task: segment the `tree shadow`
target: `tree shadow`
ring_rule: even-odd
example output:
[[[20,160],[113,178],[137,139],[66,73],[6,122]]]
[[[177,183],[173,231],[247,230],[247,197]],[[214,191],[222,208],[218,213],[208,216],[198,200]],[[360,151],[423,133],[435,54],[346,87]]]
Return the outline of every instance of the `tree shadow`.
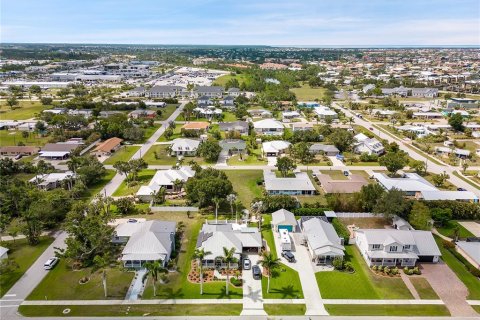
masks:
[[[185,297],[184,296],[184,294],[181,288],[177,290],[176,291],[171,288],[165,288],[160,292],[158,292],[156,297],[153,298],[175,299],[177,299]]]
[[[282,296],[282,298],[298,298],[300,291],[296,289],[294,289],[293,285],[287,285],[289,286],[285,286],[279,289],[272,288],[270,289],[270,293],[281,294]]]

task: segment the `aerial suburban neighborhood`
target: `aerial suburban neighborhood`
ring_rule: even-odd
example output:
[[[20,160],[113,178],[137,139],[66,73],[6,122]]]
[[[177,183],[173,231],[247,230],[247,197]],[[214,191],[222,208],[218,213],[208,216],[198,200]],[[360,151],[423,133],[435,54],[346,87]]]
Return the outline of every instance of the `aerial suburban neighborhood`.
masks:
[[[341,317],[410,317],[479,319],[480,311],[480,33],[472,45],[406,46],[361,45],[339,46],[234,45],[238,34],[222,45],[145,45],[146,31],[130,44],[118,40],[104,41],[102,28],[91,41],[37,41],[13,37],[13,17],[5,27],[8,38],[0,46],[0,319],[132,318],[219,319],[317,319]],[[17,14],[20,6],[10,3],[5,10]],[[347,19],[333,18],[334,23],[352,23]],[[107,11],[103,5],[86,1],[90,5]],[[249,25],[245,32],[255,34]]]

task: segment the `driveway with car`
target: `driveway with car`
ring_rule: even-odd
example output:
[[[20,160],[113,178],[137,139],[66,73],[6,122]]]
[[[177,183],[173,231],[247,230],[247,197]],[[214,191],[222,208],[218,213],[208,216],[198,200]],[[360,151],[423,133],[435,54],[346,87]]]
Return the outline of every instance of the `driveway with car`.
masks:
[[[243,285],[243,308],[242,315],[266,315],[263,306],[262,283],[261,279],[258,280],[254,279],[252,270],[254,265],[257,265],[260,258],[259,254],[253,253],[249,253],[247,256],[251,263],[252,268],[242,271]]]

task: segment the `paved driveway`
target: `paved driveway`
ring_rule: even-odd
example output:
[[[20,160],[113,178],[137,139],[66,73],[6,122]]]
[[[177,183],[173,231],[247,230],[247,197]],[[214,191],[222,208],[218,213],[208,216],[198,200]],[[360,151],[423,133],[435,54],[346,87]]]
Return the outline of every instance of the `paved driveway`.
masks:
[[[251,270],[242,270],[243,286],[243,306],[242,315],[267,315],[263,308],[263,298],[261,280],[257,280],[253,279],[253,274]],[[252,254],[248,254],[248,258],[250,259],[252,266],[259,263],[258,262],[260,259],[259,255],[251,253]]]
[[[464,284],[460,281],[454,272],[444,263],[442,262],[435,264],[422,264],[422,273],[435,291],[448,308],[452,316],[479,316],[466,301],[466,296],[468,295],[468,291]]]
[[[478,223],[474,221],[462,221],[464,222],[459,222],[460,224],[477,237],[480,237],[480,223]]]

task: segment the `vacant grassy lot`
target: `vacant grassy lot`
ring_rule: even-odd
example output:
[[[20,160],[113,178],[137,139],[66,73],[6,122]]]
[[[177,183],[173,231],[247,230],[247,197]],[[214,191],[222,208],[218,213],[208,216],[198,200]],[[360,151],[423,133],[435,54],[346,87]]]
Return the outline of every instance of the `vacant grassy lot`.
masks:
[[[181,130],[181,125],[177,124],[174,130],[173,129],[173,134],[168,140],[165,136],[165,134],[162,134],[157,141],[160,142],[165,142],[174,140],[174,139],[182,137]]]
[[[459,229],[459,237],[462,238],[473,237],[474,235],[455,220],[451,220],[453,221],[450,221],[445,225],[441,227],[437,227],[437,231],[441,234],[447,237],[454,238],[454,229],[458,227]]]
[[[176,104],[166,104],[168,105],[164,108],[160,108],[158,109],[162,110],[162,115],[158,117],[157,116],[157,120],[164,121],[168,119],[171,115],[177,108],[180,105]]]
[[[302,84],[300,88],[293,88],[289,90],[296,94],[296,96],[298,101],[311,101],[317,99],[321,99],[323,98],[326,91],[326,89],[324,88],[312,88],[307,84]]]
[[[329,314],[333,316],[450,316],[448,309],[443,305],[324,305]]]
[[[122,146],[122,147],[106,160],[102,163],[106,164],[110,164],[112,165],[119,161],[126,161],[130,160],[133,155],[140,149],[140,146]]]
[[[245,82],[246,84],[248,81],[248,79],[246,75],[244,74],[236,74],[234,75],[229,74],[221,76],[214,81],[213,85],[221,86],[225,86],[226,83],[232,79],[237,79],[239,83],[240,84]]]
[[[268,299],[299,299],[303,298],[303,293],[301,283],[299,277],[298,272],[285,265],[281,263],[279,268],[273,271],[271,276],[270,283],[270,290],[268,293],[267,290],[268,278],[265,276],[262,277],[262,286],[263,298]]]
[[[375,217],[371,218],[339,218],[340,221],[346,226],[355,224],[355,226],[356,226],[363,229],[382,229],[386,226],[384,225],[389,225],[389,223],[385,218],[381,217]]]
[[[468,288],[469,292],[467,299],[474,300],[480,300],[480,281],[467,270],[464,264],[460,261],[451,253],[443,247],[441,238],[434,235],[435,240],[440,250],[442,255],[442,259],[455,273],[458,277],[465,285]]]
[[[233,186],[234,190],[237,194],[238,198],[246,208],[249,208],[252,200],[256,197],[262,197],[262,186],[257,184],[257,181],[263,179],[263,170],[225,170],[226,175],[231,182]]]
[[[420,277],[411,277],[410,280],[411,282],[414,286],[421,299],[428,299],[432,300],[439,299],[438,295],[435,292],[431,286],[426,278]]]
[[[50,237],[42,237],[39,244],[35,246],[31,246],[28,244],[26,239],[22,239],[0,243],[0,245],[9,248],[8,257],[9,259],[13,259],[18,265],[18,269],[16,269],[12,272],[0,274],[0,297],[2,297],[22,276],[35,261],[53,241],[54,239]]]
[[[92,306],[84,305],[60,306],[56,305],[48,306],[30,306],[28,305],[20,306],[19,310],[22,315],[28,317],[59,317],[63,318],[68,317],[97,317],[108,316],[112,317],[151,316],[234,316],[239,315],[243,307],[241,304],[211,304],[201,305],[197,304],[193,305],[178,304],[172,305],[163,305],[157,304],[148,305],[144,304],[140,305],[131,305],[126,304],[122,305],[98,305]],[[62,310],[70,309],[70,313],[64,315]]]
[[[326,174],[330,176],[333,180],[348,180],[348,177],[343,174],[343,171],[339,170],[322,170],[321,172],[322,174]]]
[[[264,309],[268,315],[276,315],[280,316],[285,315],[304,315],[306,311],[306,306],[303,304],[264,304]]]
[[[371,272],[355,246],[350,245],[346,246],[345,259],[353,264],[355,271],[353,274],[338,271],[326,272],[320,272],[316,273],[317,282],[323,298],[330,299],[413,299],[411,294],[401,278],[378,276]]]
[[[152,170],[146,169],[139,172],[137,181],[135,183],[129,182],[131,183],[127,186],[125,179],[113,194],[113,196],[123,196],[134,195],[142,185],[146,185],[151,180],[154,175],[156,171],[157,170]]]
[[[148,140],[160,127],[162,125],[158,124],[154,124],[153,126],[149,126],[145,128],[144,129],[144,138],[139,142],[144,142]]]
[[[46,144],[51,137],[45,136],[41,136],[35,133],[31,133],[27,138],[23,138],[21,131],[0,130],[0,146],[14,146],[21,142],[28,146],[38,146],[40,147]]]
[[[108,182],[112,180],[116,173],[116,171],[112,169],[107,169],[105,174],[99,182],[95,184],[88,187],[88,188],[83,195],[84,198],[90,199],[96,196],[104,187]]]
[[[27,300],[100,300],[105,299],[103,289],[101,272],[97,271],[95,272],[90,268],[85,268],[74,272],[62,259],[55,268],[49,271],[47,275],[27,298]],[[107,287],[108,295],[106,299],[124,299],[134,275],[134,272],[126,272],[122,271],[118,268],[109,268],[107,271]],[[86,283],[80,285],[79,280],[84,277],[88,277],[91,279]]]
[[[8,106],[5,101],[0,103],[0,120],[24,120],[36,117],[36,115],[41,113],[44,110],[52,108],[51,105],[44,106],[39,102],[23,101],[19,101],[19,104],[13,109]]]

